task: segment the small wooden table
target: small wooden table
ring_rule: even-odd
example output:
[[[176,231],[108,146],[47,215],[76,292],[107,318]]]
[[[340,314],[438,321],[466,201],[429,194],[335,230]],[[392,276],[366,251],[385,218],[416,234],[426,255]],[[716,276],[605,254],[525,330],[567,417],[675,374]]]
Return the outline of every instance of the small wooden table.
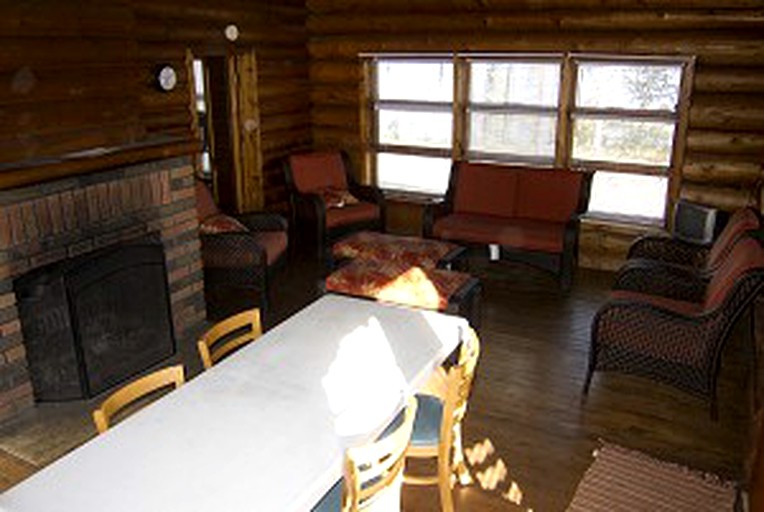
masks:
[[[466,334],[467,322],[457,317],[328,294],[262,336],[256,342],[47,467],[0,496],[0,510],[6,512],[120,512],[262,511],[284,512],[309,510],[341,477],[345,448],[374,439],[401,408],[406,399],[425,383],[432,370],[443,362]]]

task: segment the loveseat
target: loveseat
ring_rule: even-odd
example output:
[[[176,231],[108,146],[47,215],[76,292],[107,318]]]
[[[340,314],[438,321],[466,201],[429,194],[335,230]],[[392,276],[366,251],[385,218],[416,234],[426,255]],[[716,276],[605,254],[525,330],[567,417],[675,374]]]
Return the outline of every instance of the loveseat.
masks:
[[[456,161],[453,165],[448,189],[443,203],[430,206],[424,213],[424,236],[475,246],[498,245],[502,258],[525,262],[555,272],[564,290],[570,287],[577,251],[579,216],[586,209],[591,181],[591,173],[557,169],[543,169],[495,164]]]

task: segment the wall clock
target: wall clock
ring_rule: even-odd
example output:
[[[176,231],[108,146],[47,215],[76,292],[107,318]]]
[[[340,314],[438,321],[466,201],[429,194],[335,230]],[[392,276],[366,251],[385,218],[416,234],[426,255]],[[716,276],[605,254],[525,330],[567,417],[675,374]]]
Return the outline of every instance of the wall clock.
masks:
[[[163,65],[159,70],[157,76],[157,81],[159,86],[161,90],[166,91],[170,91],[174,89],[177,83],[177,74],[175,70],[172,66],[168,65]]]

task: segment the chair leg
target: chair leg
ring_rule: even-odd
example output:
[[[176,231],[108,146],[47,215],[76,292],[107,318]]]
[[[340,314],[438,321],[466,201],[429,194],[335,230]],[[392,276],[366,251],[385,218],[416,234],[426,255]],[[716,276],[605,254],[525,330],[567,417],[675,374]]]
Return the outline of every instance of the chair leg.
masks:
[[[451,470],[449,460],[439,461],[438,467],[439,476],[438,481],[439,495],[440,493],[441,508],[443,512],[453,512],[454,510],[451,483]]]
[[[461,422],[454,427],[453,452],[453,459],[452,463],[453,473],[459,483],[463,486],[470,485],[473,481],[472,477],[466,465],[464,455],[463,448]]]

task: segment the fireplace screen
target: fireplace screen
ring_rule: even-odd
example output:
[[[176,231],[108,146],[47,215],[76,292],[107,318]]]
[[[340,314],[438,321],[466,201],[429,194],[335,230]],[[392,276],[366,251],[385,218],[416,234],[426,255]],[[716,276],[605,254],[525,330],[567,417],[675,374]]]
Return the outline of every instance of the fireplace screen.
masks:
[[[14,281],[32,382],[37,400],[62,400],[92,397],[174,354],[175,346],[168,296],[167,279],[162,245],[157,241],[143,238],[34,270]]]

